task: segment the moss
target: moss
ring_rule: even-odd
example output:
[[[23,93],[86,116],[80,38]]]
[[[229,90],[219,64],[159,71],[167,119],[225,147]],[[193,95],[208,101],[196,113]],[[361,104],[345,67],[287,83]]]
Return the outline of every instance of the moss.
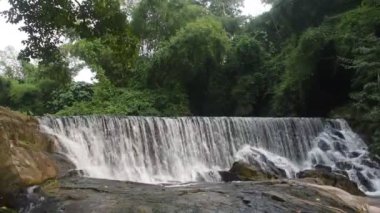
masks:
[[[236,174],[239,178],[240,179],[244,181],[251,181],[264,180],[270,179],[274,178],[270,175],[264,172],[260,169],[256,168],[255,167],[245,163],[241,162],[235,162],[232,167],[230,171],[231,173]]]
[[[60,188],[60,184],[58,180],[56,179],[52,179],[54,180],[49,180],[44,183],[41,187],[42,190],[45,194],[50,195],[50,196],[55,194],[58,193]]]
[[[6,207],[0,207],[0,213],[17,213],[17,211],[12,209],[10,209]]]

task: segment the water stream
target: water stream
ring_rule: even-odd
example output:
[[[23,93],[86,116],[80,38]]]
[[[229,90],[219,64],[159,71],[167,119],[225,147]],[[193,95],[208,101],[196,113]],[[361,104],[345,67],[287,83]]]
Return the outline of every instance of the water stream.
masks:
[[[234,161],[241,160],[246,160],[258,152],[264,155],[278,167],[285,170],[289,178],[294,178],[297,172],[318,165],[330,166],[335,170],[346,170],[352,180],[358,183],[361,189],[368,194],[375,195],[380,193],[380,171],[377,163],[370,161],[366,145],[351,129],[344,120],[327,120],[316,118],[258,118],[192,117],[170,118],[89,116],[87,117],[41,117],[40,121],[42,128],[47,132],[56,136],[59,140],[59,151],[70,159],[77,167],[85,172],[86,176],[97,178],[134,181],[148,183],[193,182],[201,180],[212,181],[218,181],[218,176],[216,171],[229,169]]]

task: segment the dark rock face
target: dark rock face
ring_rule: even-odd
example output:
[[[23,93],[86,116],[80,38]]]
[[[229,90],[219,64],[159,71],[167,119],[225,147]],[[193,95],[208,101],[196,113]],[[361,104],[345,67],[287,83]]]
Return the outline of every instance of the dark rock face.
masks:
[[[318,147],[323,151],[327,151],[331,150],[331,148],[329,144],[325,141],[324,140],[320,140],[318,143]]]
[[[361,183],[366,189],[367,191],[372,192],[376,191],[375,187],[373,185],[362,173],[362,172],[357,171],[356,175],[357,175],[358,178]]]
[[[251,153],[248,157],[247,155],[246,158],[246,165],[249,165],[255,169],[267,174],[271,178],[286,178],[287,176],[285,170],[279,168],[269,159],[266,156],[259,152],[254,149],[251,149]],[[241,162],[236,162],[243,165],[245,163]]]
[[[75,165],[65,156],[61,154],[55,153],[50,155],[53,160],[55,161],[56,165],[58,168],[58,177],[62,177],[67,175],[70,171],[75,170]]]
[[[380,166],[377,162],[369,160],[370,159],[365,159],[367,160],[362,160],[361,162],[362,164],[367,166],[371,168],[380,169]]]
[[[255,160],[251,160],[249,164],[241,161],[234,163],[232,167],[229,171],[220,171],[219,173],[221,177],[222,181],[226,182],[239,181],[260,181],[265,180],[276,179],[286,177],[285,171],[281,169],[276,167],[272,162],[268,161],[264,161],[260,163]],[[266,166],[263,166],[263,162],[264,164]]]
[[[241,179],[235,174],[228,171],[219,171],[219,175],[220,175],[222,181],[227,182],[237,181],[241,181]]]
[[[330,189],[295,181],[283,181],[277,180],[273,181],[259,182],[211,183],[204,183],[187,186],[172,186],[168,187],[125,182],[79,178],[66,178],[61,180],[59,190],[42,201],[30,212],[60,212],[73,213],[78,212],[82,213],[93,212],[176,212],[227,212],[258,213],[265,212],[269,213],[296,212],[365,212],[367,208],[366,203],[359,198],[353,197],[347,193],[338,189]]]
[[[341,139],[345,139],[344,135],[339,131],[335,130],[333,130],[332,133],[336,136]]]
[[[320,169],[318,170],[308,170],[302,171],[297,174],[297,178],[302,179],[312,178],[317,179],[319,180],[318,184],[324,185],[333,186],[344,190],[354,195],[364,196],[365,194],[359,189],[357,184],[349,179],[347,174],[342,174],[334,172],[329,172],[325,170]]]
[[[331,173],[332,172],[332,168],[331,167],[319,164],[318,164],[313,167],[317,170],[322,170],[320,171]]]
[[[341,170],[349,170],[353,168],[353,165],[349,162],[344,161],[342,162],[338,162],[336,163],[336,167]]]
[[[361,154],[358,152],[353,152],[349,153],[348,157],[351,158],[356,158],[360,156]]]
[[[71,169],[73,170],[69,170],[66,174],[65,177],[83,177],[85,174],[86,173],[82,170]]]
[[[337,152],[338,151],[343,154],[346,152],[347,152],[348,149],[346,145],[340,142],[334,142],[334,148]]]
[[[251,181],[266,180],[275,178],[275,176],[268,172],[263,170],[257,165],[252,165],[247,163],[241,162],[235,162],[229,172],[233,175],[238,176],[239,180],[246,181]]]

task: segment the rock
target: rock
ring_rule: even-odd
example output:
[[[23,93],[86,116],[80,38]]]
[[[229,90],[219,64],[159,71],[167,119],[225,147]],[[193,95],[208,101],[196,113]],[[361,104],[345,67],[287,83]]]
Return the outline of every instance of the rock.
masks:
[[[350,152],[348,155],[349,158],[356,158],[360,156],[361,154],[358,152]]]
[[[221,180],[224,182],[240,181],[242,180],[235,174],[228,171],[219,171],[219,175],[221,176]]]
[[[353,166],[350,162],[346,161],[341,161],[343,162],[338,162],[336,163],[336,167],[341,170],[349,170],[353,168]]]
[[[219,172],[221,178],[224,182],[241,181],[253,181],[273,179],[286,178],[286,173],[283,169],[276,167],[274,163],[268,159],[266,156],[255,150],[251,149],[250,155],[246,156],[246,161],[239,161],[234,163],[232,167],[229,171],[223,171]]]
[[[354,195],[364,196],[364,193],[359,189],[357,184],[349,179],[348,176],[333,172],[329,172],[325,170],[304,170],[306,171],[302,171],[297,174],[297,178],[302,179],[311,179],[309,178],[319,179],[318,184],[323,185],[333,186],[344,190]]]
[[[235,176],[239,178],[239,180],[246,181],[255,181],[272,179],[276,179],[277,177],[268,172],[265,171],[256,165],[252,165],[241,161],[237,162],[235,162],[229,172],[233,176]]]
[[[372,182],[365,177],[360,171],[357,171],[356,174],[360,182],[365,188],[367,191],[371,192],[375,192],[376,190]]]
[[[365,165],[371,168],[378,169],[380,169],[380,167],[378,163],[374,161],[372,161],[368,159],[365,159],[361,161],[361,164]]]
[[[334,135],[341,139],[345,139],[344,135],[339,131],[338,130],[334,130],[332,131],[333,135]]]
[[[263,171],[271,176],[275,177],[276,178],[285,178],[287,177],[286,172],[284,169],[279,168],[269,159],[263,154],[259,152],[253,148],[252,147],[248,156],[247,154],[245,161],[243,162],[246,162],[253,167],[259,170]]]
[[[0,107],[0,190],[0,195],[13,192],[28,186],[40,184],[49,179],[55,178],[57,175],[57,169],[55,163],[50,157],[48,152],[52,149],[52,139],[48,136],[40,132],[38,121],[31,117],[20,114],[9,110],[5,108]]]
[[[71,169],[73,170],[69,170],[65,176],[68,177],[82,177],[86,174],[85,173],[83,170]]]
[[[340,142],[334,142],[334,149],[339,152],[343,154],[347,152],[348,149],[347,146]]]
[[[319,164],[318,164],[314,166],[314,169],[324,171],[330,173],[332,172],[332,168],[331,167]]]
[[[331,150],[331,148],[329,144],[325,141],[324,140],[320,140],[318,143],[318,147],[323,151],[327,151]]]
[[[338,174],[343,176],[347,178],[348,179],[349,179],[349,175],[347,171],[341,170],[334,170],[334,174]]]
[[[203,183],[191,185],[171,187],[114,181],[82,178],[66,178],[61,181],[60,188],[57,193],[40,202],[32,212],[79,212],[83,213],[92,212],[195,212],[203,213],[210,212],[252,212],[259,213],[298,212],[367,212],[368,206],[364,199],[350,194],[334,187],[323,186],[292,180],[277,180],[257,182],[234,182],[229,184],[221,183]]]
[[[55,153],[50,155],[51,157],[54,161],[58,169],[58,178],[62,177],[66,175],[72,170],[75,170],[75,166],[67,157],[63,155],[58,153]]]
[[[372,180],[376,179],[376,177],[370,172],[368,170],[366,174],[368,178]]]

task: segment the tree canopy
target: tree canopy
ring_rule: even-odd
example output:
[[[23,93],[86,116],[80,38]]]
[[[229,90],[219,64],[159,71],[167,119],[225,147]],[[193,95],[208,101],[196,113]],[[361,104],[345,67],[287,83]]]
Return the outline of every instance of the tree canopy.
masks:
[[[378,0],[262,0],[266,4],[272,4],[271,10],[257,17],[248,17],[241,14],[242,0],[150,0],[130,1],[108,0],[63,0],[41,1],[9,0],[11,8],[3,13],[10,23],[22,24],[21,30],[29,36],[24,42],[26,47],[17,57],[14,50],[8,49],[0,52],[0,104],[32,114],[42,115],[49,113],[64,115],[95,114],[149,115],[164,116],[199,115],[216,116],[281,116],[344,117],[360,130],[370,136],[376,150],[380,150],[380,64],[380,4]],[[84,84],[73,82],[72,77],[85,66],[96,73],[97,82],[93,84]]]

